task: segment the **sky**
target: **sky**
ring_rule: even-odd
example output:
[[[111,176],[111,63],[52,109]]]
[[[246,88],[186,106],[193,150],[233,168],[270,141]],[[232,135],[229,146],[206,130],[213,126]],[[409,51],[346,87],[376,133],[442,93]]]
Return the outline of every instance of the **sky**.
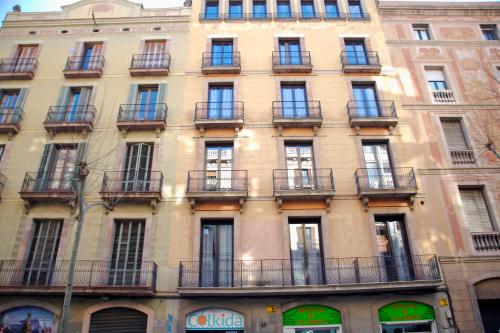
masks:
[[[12,10],[12,7],[17,4],[21,5],[23,11],[29,12],[32,11],[58,11],[62,5],[65,5],[76,2],[78,0],[0,0],[0,18],[4,18],[6,13]],[[184,1],[182,0],[144,0],[140,1],[132,1],[134,2],[138,2],[143,4],[145,8],[173,7],[182,5]],[[470,2],[491,1],[495,0],[448,0],[451,2]],[[437,1],[435,0],[404,0],[407,1]],[[437,0],[440,1],[447,1],[445,0]]]

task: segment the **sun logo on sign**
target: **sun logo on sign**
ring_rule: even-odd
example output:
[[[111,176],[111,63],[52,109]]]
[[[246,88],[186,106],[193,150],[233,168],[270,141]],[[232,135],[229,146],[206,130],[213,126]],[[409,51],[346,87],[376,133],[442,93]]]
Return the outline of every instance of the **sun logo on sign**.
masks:
[[[207,319],[205,315],[200,315],[199,317],[198,315],[197,321],[198,325],[202,325],[200,326],[206,325],[207,321]]]

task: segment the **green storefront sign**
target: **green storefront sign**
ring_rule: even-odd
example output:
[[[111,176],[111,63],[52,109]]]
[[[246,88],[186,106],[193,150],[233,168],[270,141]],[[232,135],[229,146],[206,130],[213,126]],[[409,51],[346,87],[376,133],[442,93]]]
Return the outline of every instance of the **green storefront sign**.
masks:
[[[341,313],[337,310],[326,306],[316,305],[306,305],[304,306],[300,306],[289,310],[283,313],[283,326],[304,326],[327,325],[332,325],[341,324]]]
[[[434,320],[435,316],[434,309],[430,306],[422,303],[406,301],[402,301],[389,304],[383,307],[378,310],[379,322],[396,322],[407,321],[430,320]]]

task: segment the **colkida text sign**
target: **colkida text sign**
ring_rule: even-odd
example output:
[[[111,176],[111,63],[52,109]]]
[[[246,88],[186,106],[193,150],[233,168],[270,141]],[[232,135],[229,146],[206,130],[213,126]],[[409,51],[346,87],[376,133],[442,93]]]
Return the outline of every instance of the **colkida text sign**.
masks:
[[[192,329],[233,330],[244,330],[244,318],[242,314],[232,311],[224,309],[205,309],[188,314],[186,321],[186,330]]]

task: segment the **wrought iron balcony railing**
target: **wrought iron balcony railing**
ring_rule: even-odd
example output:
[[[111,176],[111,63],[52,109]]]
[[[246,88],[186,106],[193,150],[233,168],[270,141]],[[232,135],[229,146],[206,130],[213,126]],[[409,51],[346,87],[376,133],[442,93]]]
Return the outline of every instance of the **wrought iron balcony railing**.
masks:
[[[184,261],[179,264],[179,288],[243,288],[268,287],[287,287],[311,285],[319,285],[336,286],[358,284],[376,284],[392,282],[437,281],[441,280],[438,261],[435,255],[414,255],[410,256],[389,256],[338,258],[313,258],[292,260],[284,259],[217,261]]]
[[[224,21],[243,21],[247,19],[248,15],[248,14],[240,12],[236,12],[234,13],[226,13],[222,14]]]
[[[154,70],[159,69],[164,69],[168,70],[170,65],[170,53],[148,53],[146,54],[133,54],[131,62],[130,69],[150,69]]]
[[[409,167],[398,167],[394,168],[360,168],[356,170],[355,176],[358,193],[369,191],[389,190],[405,189],[414,190],[416,191],[417,187],[416,180],[413,168]]]
[[[32,193],[48,193],[46,194],[55,193],[75,193],[77,176],[75,170],[67,169],[56,169],[48,172],[27,172],[24,179],[21,190],[21,194]]]
[[[311,57],[309,51],[273,51],[272,57],[273,61],[273,67],[278,66],[311,66]]]
[[[4,175],[0,172],[0,198],[2,193],[2,192],[6,184],[7,180],[6,176]]]
[[[119,110],[118,118],[118,122],[137,122],[160,121],[166,121],[167,111],[167,105],[164,103],[156,103],[154,104],[121,104]]]
[[[199,18],[200,21],[217,21],[222,20],[222,14],[220,13],[200,13]]]
[[[187,189],[187,193],[196,192],[211,192],[215,193],[228,192],[248,192],[248,179],[246,170],[216,170],[212,171],[208,170],[192,170],[188,172]]]
[[[295,12],[284,12],[286,11],[281,12],[277,11],[279,12],[274,13],[273,18],[276,20],[295,20],[298,18],[298,14]]]
[[[311,100],[313,101],[305,101],[301,102],[297,101],[274,101],[272,106],[273,110],[273,120],[282,119],[314,119],[321,120],[322,118],[321,105],[320,101]]]
[[[240,101],[234,101],[232,102],[197,102],[195,108],[195,114],[194,121],[213,121],[236,120],[244,120],[244,102]]]
[[[94,122],[96,110],[94,105],[62,105],[58,106],[50,106],[45,122],[47,124],[74,123],[86,123],[91,124]]]
[[[0,73],[33,73],[37,70],[38,62],[36,58],[4,58],[0,60]]]
[[[349,65],[350,66],[380,66],[380,60],[378,54],[378,52],[374,51],[341,51],[341,62],[343,66]]]
[[[397,118],[397,114],[395,106],[394,101],[390,100],[350,100],[347,104],[347,110],[350,121],[359,118],[364,119],[369,118],[374,119],[393,118]]]
[[[264,20],[262,21],[270,20],[274,17],[273,16],[271,13],[265,12],[267,13],[261,13],[256,12],[252,13],[247,15],[249,16],[247,16],[249,20],[256,20],[254,21]]]
[[[283,192],[303,191],[305,190],[314,192],[315,191],[321,192],[334,190],[334,182],[332,169],[327,168],[323,169],[277,169],[273,170],[273,184],[275,192]]]
[[[74,56],[68,57],[64,71],[100,71],[103,69],[105,60],[104,56]]]
[[[474,154],[472,149],[450,149],[450,153],[451,159],[453,164],[473,164],[476,162]]]
[[[479,252],[500,251],[500,232],[484,232],[482,233],[472,233],[472,238],[475,250]]]
[[[101,189],[101,194],[106,195],[120,193],[161,193],[163,182],[163,174],[159,171],[139,171],[131,170],[129,171],[109,171],[104,173],[103,181]]]
[[[74,280],[74,286],[76,289],[80,288],[143,288],[155,290],[156,286],[157,265],[153,262],[129,262],[125,263],[112,261],[82,260],[78,260],[75,267]],[[61,291],[66,286],[69,267],[69,260],[51,261],[15,260],[0,260],[0,292],[2,287],[17,287],[22,292],[23,288],[34,287],[61,287]]]
[[[434,103],[439,104],[456,104],[457,102],[455,98],[454,94],[452,90],[433,90],[432,93]]]
[[[347,16],[349,20],[369,20],[370,18],[370,17],[369,13],[362,12],[360,13],[347,13]]]
[[[19,126],[23,116],[23,109],[20,107],[0,107],[0,127],[9,125],[10,126]]]
[[[202,67],[241,67],[240,60],[240,52],[236,51],[231,52],[204,52],[202,55]]]
[[[320,13],[314,12],[302,12],[300,13],[299,14],[299,19],[302,20],[320,20],[322,16],[321,15]]]

